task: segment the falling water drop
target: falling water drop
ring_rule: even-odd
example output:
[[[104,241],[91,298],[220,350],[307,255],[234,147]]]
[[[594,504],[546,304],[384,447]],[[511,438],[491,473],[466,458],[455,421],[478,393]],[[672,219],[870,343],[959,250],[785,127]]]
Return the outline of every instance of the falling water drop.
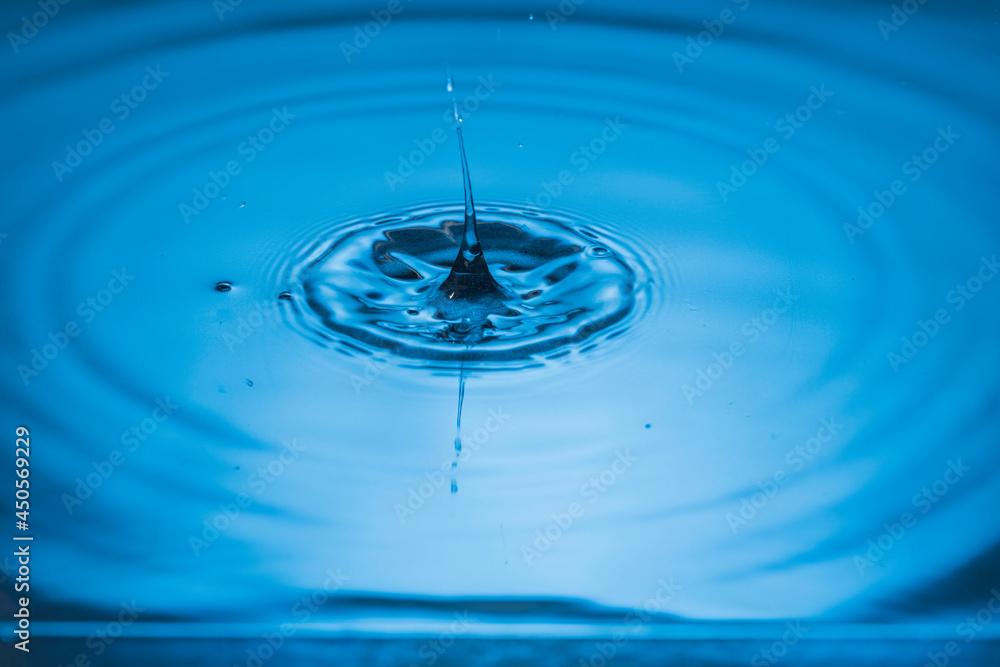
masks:
[[[456,435],[454,443],[455,458],[452,465],[451,493],[457,493],[457,469],[462,450],[461,433],[461,423],[464,400],[466,375],[464,365],[464,363],[460,371],[458,400],[456,424]]]

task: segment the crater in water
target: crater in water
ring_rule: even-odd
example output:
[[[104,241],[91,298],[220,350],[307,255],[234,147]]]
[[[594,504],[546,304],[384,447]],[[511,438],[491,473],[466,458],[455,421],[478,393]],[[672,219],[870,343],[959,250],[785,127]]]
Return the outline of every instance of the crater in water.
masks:
[[[624,329],[630,315],[644,307],[644,266],[637,253],[572,220],[505,206],[484,206],[480,210],[477,228],[488,273],[462,281],[455,278],[465,225],[462,205],[410,209],[402,215],[375,216],[355,223],[337,239],[316,250],[294,277],[293,291],[299,291],[305,305],[297,310],[297,320],[320,341],[341,340],[387,351],[402,357],[440,361],[502,363],[565,354],[564,349],[581,349]],[[498,290],[476,283],[493,277]]]

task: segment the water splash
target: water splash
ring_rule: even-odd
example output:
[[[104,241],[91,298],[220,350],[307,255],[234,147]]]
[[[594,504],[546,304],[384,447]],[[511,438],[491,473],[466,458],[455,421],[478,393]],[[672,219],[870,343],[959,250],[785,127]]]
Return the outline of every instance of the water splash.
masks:
[[[480,241],[469,171],[462,132],[462,120],[456,103],[453,99],[453,109],[463,176],[464,200],[464,223],[459,250],[447,277],[438,288],[431,304],[439,310],[437,316],[446,319],[460,319],[460,323],[450,328],[448,334],[455,339],[474,345],[491,326],[488,315],[515,316],[520,313],[506,306],[506,301],[512,295],[498,283],[489,270]]]
[[[464,225],[459,250],[447,278],[442,282],[432,303],[438,310],[438,315],[447,317],[451,314],[461,313],[462,323],[449,332],[465,340],[470,349],[482,336],[482,332],[490,327],[488,314],[518,314],[505,306],[505,299],[511,295],[499,285],[491,274],[484,255],[479,235],[468,164],[462,132],[462,120],[456,102],[453,97],[452,107],[462,169],[464,197]],[[461,425],[465,391],[466,372],[464,358],[460,368],[455,440],[454,445],[455,459],[452,465],[451,493],[457,493],[457,469],[462,449],[461,434]],[[453,83],[449,71],[447,89],[453,91]]]

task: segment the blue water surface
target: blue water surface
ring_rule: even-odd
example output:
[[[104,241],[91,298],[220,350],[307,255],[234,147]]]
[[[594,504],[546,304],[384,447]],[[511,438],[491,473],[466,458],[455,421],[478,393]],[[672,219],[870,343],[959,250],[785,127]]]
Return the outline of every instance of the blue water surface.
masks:
[[[0,549],[0,665],[655,665],[996,664],[1000,657],[1000,496],[999,229],[1000,2],[729,0],[678,3],[596,0],[550,2],[167,0],[3,3],[0,221],[0,430],[6,439],[1,540],[31,535],[31,654],[15,649],[15,547]],[[514,355],[425,335],[435,315],[407,303],[420,297],[408,268],[436,277],[456,251],[464,196],[453,104],[459,112],[487,261],[499,280],[550,292],[518,293],[535,318],[525,337],[547,341]],[[32,433],[30,529],[14,527],[15,427]],[[465,377],[461,454],[453,468],[459,378]],[[426,256],[408,246],[416,230],[436,243]],[[526,273],[562,248],[561,268]],[[615,314],[590,327],[587,313]]]

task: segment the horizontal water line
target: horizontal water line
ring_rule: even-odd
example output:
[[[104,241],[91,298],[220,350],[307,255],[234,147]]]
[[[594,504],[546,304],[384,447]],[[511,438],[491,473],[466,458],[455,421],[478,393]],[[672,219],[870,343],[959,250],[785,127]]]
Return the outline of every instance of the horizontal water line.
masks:
[[[421,638],[452,634],[462,639],[490,638],[521,639],[607,639],[617,636],[645,640],[749,640],[782,638],[791,625],[801,628],[804,640],[905,640],[956,639],[956,623],[814,623],[808,620],[753,622],[719,622],[629,625],[617,624],[546,623],[542,622],[512,623],[476,621],[456,632],[454,618],[428,619],[373,619],[283,624],[287,634],[300,638],[329,639],[351,638],[398,639]],[[209,622],[136,622],[128,628],[123,639],[187,638],[192,639],[251,638],[277,631],[282,623],[241,622],[237,623]],[[97,621],[36,621],[32,626],[32,636],[52,638],[88,637],[107,623]],[[1000,639],[1000,625],[985,625],[976,635],[977,639]],[[0,637],[7,642],[13,635],[13,625],[5,622],[0,630]],[[289,624],[295,633],[287,632]]]

